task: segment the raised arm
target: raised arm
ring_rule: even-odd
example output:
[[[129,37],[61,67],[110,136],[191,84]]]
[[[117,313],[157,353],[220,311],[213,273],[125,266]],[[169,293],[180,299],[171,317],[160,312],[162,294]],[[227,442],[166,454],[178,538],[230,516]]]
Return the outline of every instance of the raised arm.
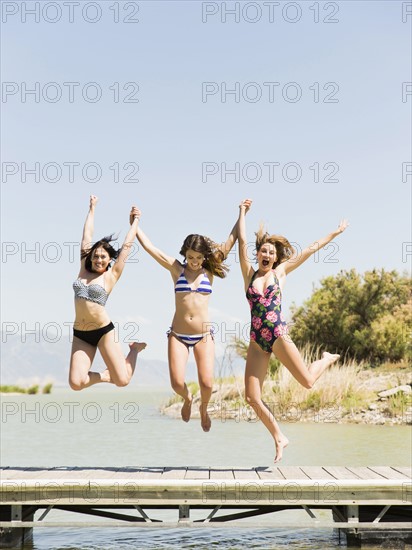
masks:
[[[237,220],[232,229],[226,241],[222,243],[218,246],[218,250],[222,251],[223,257],[225,260],[236,242],[238,238],[238,226],[239,220]],[[252,201],[251,200],[242,201],[245,203],[245,215],[251,207]]]
[[[131,222],[130,228],[126,236],[118,256],[115,262],[112,267],[111,272],[113,276],[117,279],[121,276],[126,262],[129,255],[132,249],[137,230],[140,217],[140,211],[133,206],[130,214]]]
[[[174,268],[180,265],[176,259],[172,257],[167,255],[155,246],[153,244],[150,240],[138,225],[135,234],[139,242],[146,252],[147,252],[163,267],[172,272]],[[140,216],[140,212],[138,209],[134,208],[131,213],[130,220],[132,223],[132,217],[135,215],[136,211],[139,212],[139,218]]]
[[[245,216],[251,205],[252,201],[248,199],[243,200],[239,206],[239,216],[237,224],[237,229],[239,245],[239,253],[240,263],[242,274],[244,279],[245,287],[247,288],[249,284],[254,271],[248,257],[248,245],[247,241],[246,232]]]
[[[316,252],[327,245],[329,243],[335,238],[345,231],[349,224],[345,218],[340,223],[337,229],[329,234],[325,237],[318,240],[313,243],[308,247],[303,250],[301,254],[296,254],[281,264],[285,271],[285,275],[289,273],[301,265],[311,256]]]
[[[90,196],[89,210],[84,225],[82,238],[81,245],[81,252],[82,252],[90,247],[92,242],[94,230],[94,215],[95,209],[98,199],[94,194]]]

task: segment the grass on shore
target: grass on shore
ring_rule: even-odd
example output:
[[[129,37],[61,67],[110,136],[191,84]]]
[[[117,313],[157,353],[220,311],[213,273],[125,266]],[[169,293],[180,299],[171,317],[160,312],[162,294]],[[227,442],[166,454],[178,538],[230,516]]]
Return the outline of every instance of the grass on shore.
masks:
[[[27,388],[23,388],[19,386],[13,385],[0,385],[0,393],[16,393],[34,395],[39,393],[39,385],[34,385]],[[50,394],[52,389],[52,383],[48,383],[43,387],[42,392],[44,394]]]
[[[334,411],[341,410],[344,414],[358,411],[362,409],[368,409],[369,405],[377,400],[377,392],[398,385],[405,384],[405,379],[410,371],[402,365],[387,364],[374,368],[367,364],[343,359],[326,370],[313,388],[309,390],[300,385],[286,368],[282,367],[276,369],[272,374],[268,374],[263,385],[262,399],[269,407],[277,417],[300,417],[300,414],[309,411]],[[225,378],[216,378],[214,382],[214,393],[211,401],[230,410],[247,406],[244,396],[244,378],[232,376]],[[385,402],[383,413],[394,417],[405,412],[410,403],[410,396],[401,393],[390,397]],[[308,346],[301,353],[305,363],[309,364],[321,357],[320,351]],[[191,381],[188,385],[196,400],[200,399],[198,383]],[[182,400],[179,396],[175,395],[166,403],[165,408]],[[376,381],[381,385],[377,391],[376,387]],[[390,383],[386,379],[392,374]]]
[[[8,385],[4,385],[0,386],[0,393],[25,393],[28,391],[27,390],[18,386]]]

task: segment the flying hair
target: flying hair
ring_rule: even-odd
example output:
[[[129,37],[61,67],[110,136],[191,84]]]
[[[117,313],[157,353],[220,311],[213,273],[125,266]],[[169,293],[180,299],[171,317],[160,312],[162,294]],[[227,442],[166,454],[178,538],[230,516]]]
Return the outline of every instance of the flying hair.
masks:
[[[108,254],[112,260],[116,260],[121,250],[115,250],[111,243],[118,237],[114,237],[114,234],[104,237],[98,241],[92,246],[88,248],[81,251],[81,259],[85,259],[85,267],[89,272],[93,272],[92,263],[92,257],[95,250],[99,248],[103,248]],[[107,271],[111,266],[111,261],[105,270]]]
[[[277,255],[277,261],[273,264],[272,269],[274,269],[279,265],[293,256],[295,252],[295,250],[290,243],[284,236],[272,234],[271,236],[267,231],[262,221],[258,230],[255,234],[256,238],[256,251],[258,252],[264,244],[268,243],[275,246]]]
[[[224,256],[221,250],[219,250],[218,245],[208,238],[208,237],[197,234],[189,234],[184,241],[180,253],[182,255],[186,258],[186,254],[189,249],[204,255],[205,259],[202,265],[206,269],[219,278],[225,278],[229,269],[224,263]]]

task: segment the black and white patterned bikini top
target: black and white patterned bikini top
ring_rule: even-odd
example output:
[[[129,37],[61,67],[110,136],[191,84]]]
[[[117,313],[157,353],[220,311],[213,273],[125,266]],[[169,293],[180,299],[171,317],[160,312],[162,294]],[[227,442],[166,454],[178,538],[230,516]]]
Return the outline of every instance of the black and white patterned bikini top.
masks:
[[[93,284],[87,285],[79,278],[73,283],[73,287],[76,299],[84,299],[96,303],[100,305],[105,306],[108,298],[108,294],[103,286],[97,284]],[[104,281],[104,275],[103,278]]]

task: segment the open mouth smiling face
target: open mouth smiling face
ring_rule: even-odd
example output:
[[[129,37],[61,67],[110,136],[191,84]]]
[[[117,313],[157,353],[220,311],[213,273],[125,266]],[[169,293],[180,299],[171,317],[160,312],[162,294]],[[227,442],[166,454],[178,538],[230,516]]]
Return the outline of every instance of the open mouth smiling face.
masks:
[[[265,270],[271,269],[273,265],[277,260],[277,256],[276,249],[274,245],[269,243],[265,243],[260,249],[257,254],[258,264],[259,262],[259,267]]]
[[[186,259],[187,265],[192,271],[196,271],[202,268],[205,257],[204,255],[198,252],[189,249],[186,254]]]

